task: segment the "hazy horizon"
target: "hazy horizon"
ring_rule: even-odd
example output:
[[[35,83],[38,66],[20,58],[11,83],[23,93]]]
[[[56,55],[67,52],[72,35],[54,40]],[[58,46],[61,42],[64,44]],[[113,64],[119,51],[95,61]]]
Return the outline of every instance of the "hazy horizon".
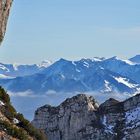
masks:
[[[104,57],[108,58],[113,56],[117,56],[120,58],[126,59],[134,56],[140,52],[140,19],[139,17],[140,13],[140,9],[139,7],[140,1],[136,0],[133,1],[129,0],[120,0],[116,1],[106,0],[94,0],[96,1],[91,0],[87,1],[83,0],[76,0],[67,1],[63,0],[55,1],[57,0],[45,1],[40,2],[40,1],[27,0],[21,1],[15,0],[12,7],[5,40],[0,48],[0,62],[9,63],[38,63],[45,59],[55,61],[61,58],[72,60],[83,58]]]
[[[72,59],[65,58],[61,58],[63,57],[54,60],[46,59],[38,61],[34,63],[35,62],[20,62],[16,61],[11,63],[10,62],[0,61],[0,63],[7,64],[11,64],[24,65],[24,64],[27,65],[25,64],[29,65],[36,64],[40,64],[46,61],[47,62],[48,60],[48,64],[50,61],[52,64],[60,60],[61,59],[63,59],[69,61],[79,61],[83,59],[87,59],[102,58],[109,59],[115,57],[119,58],[117,59],[125,60],[129,60],[129,59],[138,55],[140,56],[139,54],[137,54],[131,57],[127,58],[125,58],[116,56],[106,57],[97,57],[97,56],[90,58],[86,57],[76,58],[74,59],[70,58]]]

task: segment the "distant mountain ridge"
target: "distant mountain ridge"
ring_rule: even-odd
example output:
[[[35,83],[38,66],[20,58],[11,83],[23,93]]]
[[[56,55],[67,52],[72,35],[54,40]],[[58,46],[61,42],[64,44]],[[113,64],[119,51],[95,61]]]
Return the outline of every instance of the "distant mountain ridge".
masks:
[[[129,59],[131,61],[135,63],[140,63],[140,55],[136,55],[136,56]]]
[[[11,77],[15,78],[16,77],[20,77],[30,75],[34,75],[32,74],[38,73],[52,64],[52,62],[50,61],[44,60],[46,61],[42,61],[41,64],[29,64],[31,65],[27,64],[15,64],[17,63],[13,64],[6,64],[0,63],[0,74],[4,76],[5,75],[7,77]],[[3,77],[1,76],[0,76],[1,79]]]
[[[24,92],[29,90],[37,94],[44,93],[48,93],[49,91],[60,92],[90,92],[115,93],[138,93],[140,90],[140,64],[134,62],[130,60],[132,59],[127,60],[123,60],[116,57],[108,58],[109,59],[96,57],[92,59],[82,59],[78,61],[72,61],[61,59],[52,64],[49,62],[43,62],[42,65],[20,65],[16,66],[12,65],[0,65],[0,74],[9,74],[10,77],[15,76],[15,78],[11,78],[5,77],[0,79],[0,84],[8,90],[14,92]],[[7,69],[9,70],[7,73]]]

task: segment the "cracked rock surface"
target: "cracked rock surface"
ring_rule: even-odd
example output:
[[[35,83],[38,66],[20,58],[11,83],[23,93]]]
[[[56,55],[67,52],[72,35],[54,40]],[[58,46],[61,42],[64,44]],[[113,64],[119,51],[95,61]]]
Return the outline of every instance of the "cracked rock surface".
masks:
[[[0,43],[1,43],[4,37],[6,30],[7,23],[9,15],[10,9],[11,9],[11,5],[13,0],[0,0]]]
[[[46,105],[40,108],[39,107],[35,113],[34,121],[33,119],[32,123],[33,125],[38,128],[44,131],[47,135],[49,140],[135,140],[139,140],[140,138],[140,96],[139,94],[123,102],[120,102],[112,98],[108,100],[99,106],[98,104],[92,96],[89,96],[82,94],[75,96],[64,101],[63,103],[56,107],[53,107],[49,105]]]

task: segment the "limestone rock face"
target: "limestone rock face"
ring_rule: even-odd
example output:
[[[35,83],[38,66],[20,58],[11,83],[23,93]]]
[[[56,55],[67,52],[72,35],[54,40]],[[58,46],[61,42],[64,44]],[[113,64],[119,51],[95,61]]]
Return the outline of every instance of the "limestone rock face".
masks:
[[[90,124],[92,120],[93,122],[98,119],[94,112],[96,112],[98,107],[98,105],[92,97],[90,97],[83,95],[79,95],[69,99],[68,99],[59,106],[55,108],[47,105],[43,107],[42,107],[36,111],[36,116],[34,121],[33,122],[33,123],[37,128],[44,129],[49,137],[48,139],[53,140],[59,140],[63,139],[67,140],[71,139],[71,140],[76,138],[77,139],[79,138],[84,128],[86,129],[87,124]],[[90,130],[90,125],[89,128]],[[43,117],[43,121],[42,119]]]
[[[13,0],[0,0],[0,43],[1,43],[4,37],[6,29],[7,22],[9,15],[9,13],[11,6]]]
[[[108,100],[99,106],[98,104],[92,96],[88,96],[83,94],[81,94],[68,99],[58,106],[56,107],[51,107],[50,105],[46,105],[40,108],[35,112],[35,116],[33,121],[32,122],[33,125],[38,128],[44,131],[47,135],[49,140],[104,140],[126,140],[124,139],[132,140],[134,139],[139,140],[140,138],[140,95],[137,95],[123,102],[120,102],[112,98]]]

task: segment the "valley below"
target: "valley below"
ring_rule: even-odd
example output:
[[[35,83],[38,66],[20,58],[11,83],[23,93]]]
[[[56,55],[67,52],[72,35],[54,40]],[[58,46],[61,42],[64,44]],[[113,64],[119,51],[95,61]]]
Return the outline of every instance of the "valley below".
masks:
[[[138,55],[134,57],[127,60],[120,59],[116,57],[108,58],[101,58],[95,57],[92,59],[83,59],[75,61],[71,61],[63,59],[61,59],[55,62],[47,61],[43,61],[39,64],[6,64],[0,63],[0,85],[4,87],[7,90],[13,104],[19,112],[23,113],[29,120],[33,120],[34,111],[39,107],[45,104],[48,104],[56,106],[63,102],[67,98],[71,97],[78,94],[84,94],[91,95],[97,99],[100,104],[111,97],[117,99],[121,101],[133,96],[140,92],[140,78],[138,73],[140,72],[140,64],[139,62],[140,56]]]
[[[49,140],[69,140],[74,139],[79,140],[94,139],[109,140],[107,139],[114,140],[136,139],[140,137],[137,133],[140,127],[139,122],[139,107],[140,99],[139,95],[140,91],[140,78],[138,74],[140,71],[140,63],[136,61],[140,58],[138,55],[128,60],[123,60],[116,57],[108,58],[103,58],[83,59],[76,61],[72,61],[61,59],[55,62],[44,61],[40,64],[27,65],[11,64],[0,64],[0,83],[7,91],[11,98],[12,103],[18,112],[22,113],[36,128],[45,132]]]
[[[14,7],[12,15],[13,23],[9,24],[9,32],[6,39],[11,36],[7,43],[5,48],[1,49],[1,59],[7,62],[12,62],[17,59],[20,62],[35,62],[40,58],[49,57],[57,61],[43,61],[39,64],[19,64],[15,63],[9,64],[0,62],[0,140],[140,140],[140,54],[131,58],[123,59],[114,56],[110,58],[100,57],[90,57],[99,54],[105,54],[105,56],[110,56],[110,54],[118,54],[121,56],[120,52],[126,54],[133,54],[138,51],[140,30],[138,24],[139,14],[138,13],[139,7],[133,3],[107,2],[81,1],[74,1],[62,2],[50,1],[38,3],[26,0],[28,1],[14,1]],[[13,0],[0,0],[0,45],[3,42],[7,27],[7,23]],[[83,58],[79,60],[69,60],[59,57],[63,56],[70,58],[81,58],[81,56],[88,56],[91,58]],[[126,52],[124,46],[130,47],[135,46],[133,51],[133,48]],[[8,45],[11,49],[5,49]],[[58,46],[59,52],[55,52]],[[60,58],[58,61],[54,58]],[[108,53],[100,53],[104,51]]]

